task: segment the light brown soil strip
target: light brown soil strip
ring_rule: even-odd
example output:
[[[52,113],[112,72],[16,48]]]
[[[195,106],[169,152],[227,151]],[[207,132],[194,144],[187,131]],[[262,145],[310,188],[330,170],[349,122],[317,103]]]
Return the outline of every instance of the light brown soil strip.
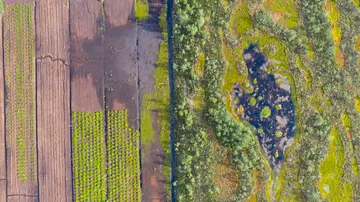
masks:
[[[4,77],[3,72],[4,74],[3,63],[3,51],[2,46],[3,48],[2,40],[0,40],[0,92],[0,201],[6,201],[6,156],[5,149],[6,151],[5,138],[5,122],[4,117],[5,119],[4,112],[5,114],[4,107]],[[0,39],[2,39],[2,26],[0,29]],[[0,15],[0,21],[2,24],[3,17],[4,16]]]
[[[0,179],[0,201],[4,201],[5,202],[7,197],[6,188],[6,183],[7,183],[6,179]]]
[[[15,195],[9,195],[8,197],[8,201],[6,202],[38,202],[38,197],[36,196],[29,196],[19,195],[21,196]]]
[[[77,112],[95,112],[103,109],[103,77],[104,73],[103,62],[103,52],[104,54],[102,39],[101,35],[102,33],[100,21],[102,17],[102,6],[100,1],[86,0],[72,0],[70,3],[70,14],[71,46],[70,50],[71,66],[71,99],[72,111]]]
[[[72,202],[71,158],[70,119],[70,76],[69,57],[68,53],[69,47],[69,9],[65,0],[43,0],[37,1],[36,8],[36,31],[37,45],[37,106],[38,128],[38,158],[39,180],[39,201],[51,201]]]
[[[34,10],[33,3],[18,5],[17,9],[22,7],[23,11],[19,13],[24,20],[14,15],[15,6],[7,7],[8,3],[23,3],[26,1],[5,1],[4,28],[4,40],[6,45],[4,49],[5,61],[6,101],[5,107],[6,117],[6,137],[7,159],[7,179],[8,201],[22,201],[17,197],[9,197],[13,195],[25,195],[37,200],[38,191],[36,157],[36,140],[35,95],[35,64],[34,25],[33,12]],[[15,70],[22,72],[16,81],[16,74]],[[18,37],[17,34],[23,34],[29,38]],[[15,21],[22,23],[22,25],[13,25]],[[16,90],[27,93],[17,93]],[[23,149],[16,148],[21,145]],[[22,42],[14,42],[19,39]]]

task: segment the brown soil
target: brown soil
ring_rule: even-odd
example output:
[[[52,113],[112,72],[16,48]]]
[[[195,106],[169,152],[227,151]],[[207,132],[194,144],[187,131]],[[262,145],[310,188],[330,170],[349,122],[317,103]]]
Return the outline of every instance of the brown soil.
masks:
[[[105,2],[104,0],[105,13],[106,21],[106,25],[108,28],[113,27],[117,27],[125,25],[127,25],[129,21],[133,16],[134,6],[134,0],[122,0],[120,4],[118,0],[106,0]]]
[[[104,52],[102,38],[101,22],[102,14],[102,6],[99,1],[87,0],[74,0],[70,2],[70,24],[71,36],[70,40],[71,44],[70,48],[71,62],[71,99],[72,111],[91,112],[99,111],[103,109],[103,95],[104,88],[103,83],[104,69],[103,58]]]
[[[71,156],[70,123],[70,73],[68,49],[69,47],[69,28],[68,24],[69,20],[67,4],[58,0],[44,0],[37,2],[36,15],[37,28],[36,31],[37,45],[37,96],[38,142],[39,196],[39,201],[72,202]]]
[[[8,201],[6,202],[38,202],[38,198],[37,197],[29,196],[23,196],[9,195],[8,197]]]
[[[118,110],[124,107],[128,109],[129,121],[134,128],[138,128],[138,86],[137,82],[138,72],[137,64],[136,41],[137,26],[130,21],[129,24],[125,26],[113,27],[107,27],[107,29],[105,40],[105,80],[104,80],[106,96],[106,100],[109,110]],[[114,103],[119,103],[122,105],[114,105]],[[105,13],[112,12],[106,10]]]
[[[165,158],[164,151],[160,143],[160,129],[157,123],[158,118],[157,112],[152,112],[153,128],[155,133],[153,142],[148,146],[142,145],[142,160],[143,158],[142,167],[142,184],[143,200],[141,201],[147,202],[164,201],[168,201],[165,190],[165,178],[163,174],[162,169],[164,165]]]

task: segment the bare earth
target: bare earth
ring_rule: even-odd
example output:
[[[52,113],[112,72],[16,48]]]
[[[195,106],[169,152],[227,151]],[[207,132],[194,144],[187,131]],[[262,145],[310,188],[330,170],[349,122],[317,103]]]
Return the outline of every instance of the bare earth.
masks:
[[[70,125],[70,77],[69,56],[68,52],[69,48],[69,24],[68,8],[66,4],[66,0],[42,0],[37,2],[36,11],[37,33],[36,31],[37,45],[37,102],[38,136],[39,201],[66,202],[72,202],[71,146]]]
[[[101,9],[102,5],[99,1],[89,0],[72,0],[70,3],[70,31],[71,29],[70,37],[71,49],[70,47],[71,63],[71,99],[72,111],[77,112],[94,112],[103,110],[103,77],[104,73],[103,62],[103,48],[101,24],[100,22],[102,17]]]

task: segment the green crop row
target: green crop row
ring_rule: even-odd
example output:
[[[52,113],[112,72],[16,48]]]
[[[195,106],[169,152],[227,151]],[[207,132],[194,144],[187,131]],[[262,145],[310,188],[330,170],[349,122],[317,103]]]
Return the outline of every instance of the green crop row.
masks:
[[[103,113],[101,112],[86,113],[82,112],[75,112],[72,114],[73,126],[73,135],[72,139],[73,147],[73,167],[74,175],[75,197],[75,201],[105,201],[106,197],[105,161],[105,150],[103,118]]]
[[[73,165],[75,193],[75,201],[140,201],[141,197],[140,184],[139,140],[139,133],[129,127],[127,110],[109,111],[107,115],[107,127],[104,126],[104,117],[103,112],[73,112],[72,116],[73,124],[73,135],[72,139],[73,147]],[[105,130],[107,135],[105,136]]]
[[[108,189],[108,201],[140,201],[141,197],[140,184],[139,143],[139,133],[129,128],[128,121],[128,113],[127,109],[122,111],[109,111],[107,115],[108,124],[107,127],[107,148],[108,158],[107,167]]]
[[[5,79],[7,91],[6,110],[6,114],[7,118],[6,127],[9,138],[12,143],[16,143],[16,153],[17,175],[20,180],[26,182],[36,180],[36,148],[35,143],[36,139],[35,118],[35,73],[34,60],[35,54],[33,26],[33,6],[29,4],[27,5],[21,4],[5,5],[4,19],[5,57]]]

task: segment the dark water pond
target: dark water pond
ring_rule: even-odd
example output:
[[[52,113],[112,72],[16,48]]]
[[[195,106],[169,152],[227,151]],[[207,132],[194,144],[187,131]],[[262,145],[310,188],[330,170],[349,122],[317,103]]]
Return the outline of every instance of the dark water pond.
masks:
[[[295,108],[291,94],[291,87],[286,77],[278,74],[268,74],[268,66],[269,62],[264,53],[260,53],[256,44],[252,44],[248,48],[244,50],[243,54],[246,64],[248,72],[248,77],[254,91],[250,93],[241,89],[238,83],[235,84],[233,90],[233,95],[236,101],[236,105],[239,117],[243,120],[247,121],[257,129],[257,137],[272,168],[276,167],[284,158],[284,151],[292,142],[295,132]]]

